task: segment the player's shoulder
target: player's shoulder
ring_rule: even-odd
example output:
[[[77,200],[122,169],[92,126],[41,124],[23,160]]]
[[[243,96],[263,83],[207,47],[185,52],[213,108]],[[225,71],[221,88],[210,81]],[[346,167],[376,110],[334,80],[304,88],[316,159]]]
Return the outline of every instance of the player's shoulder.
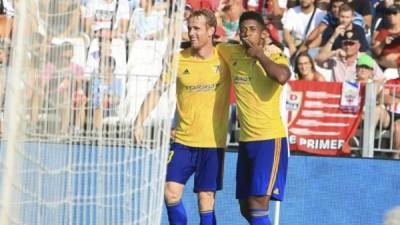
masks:
[[[218,43],[216,46],[217,50],[220,51],[237,51],[241,49],[240,44],[236,43]]]
[[[193,61],[192,52],[192,48],[190,47],[185,49],[184,49],[180,51],[179,55],[179,59],[180,63],[189,63]]]
[[[183,58],[187,58],[191,57],[191,53],[192,49],[191,47],[183,49],[180,51],[180,57]]]
[[[240,44],[232,43],[220,43],[216,45],[216,47],[218,54],[222,56],[225,60],[229,60],[233,56],[241,53],[242,52],[242,48]]]

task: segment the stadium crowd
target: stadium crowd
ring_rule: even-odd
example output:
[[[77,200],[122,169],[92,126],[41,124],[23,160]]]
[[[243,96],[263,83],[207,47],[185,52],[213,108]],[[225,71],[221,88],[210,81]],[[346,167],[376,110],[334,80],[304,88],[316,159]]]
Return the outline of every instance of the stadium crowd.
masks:
[[[43,105],[52,102],[59,102],[69,107],[58,107],[46,105],[49,109],[55,108],[55,114],[60,116],[62,122],[55,130],[60,133],[89,134],[99,133],[106,119],[118,114],[118,107],[124,95],[124,86],[130,83],[125,78],[133,69],[134,61],[141,57],[132,50],[143,41],[159,41],[169,16],[169,0],[71,0],[67,1],[49,0],[33,0],[28,2],[32,20],[27,32],[32,34],[31,39],[33,47],[29,54],[32,70],[27,82],[36,88],[27,91],[27,97],[30,107],[28,118],[33,127],[40,122]],[[398,86],[400,82],[400,0],[394,0],[187,0],[184,10],[184,21],[182,25],[182,47],[189,40],[186,20],[195,9],[206,8],[212,10],[217,17],[218,27],[215,36],[215,42],[239,42],[238,31],[240,15],[246,11],[257,11],[262,14],[267,25],[268,36],[267,40],[268,50],[285,54],[290,60],[293,73],[291,79],[340,82],[357,80],[361,82],[376,82],[378,89],[378,95],[377,121],[383,128],[394,132],[390,136],[393,142],[393,149],[400,150],[400,99]],[[0,100],[4,105],[5,76],[7,68],[18,0],[1,0],[0,33],[0,62],[1,66],[0,87]],[[57,93],[49,97],[44,93]],[[392,156],[399,159],[400,152]]]

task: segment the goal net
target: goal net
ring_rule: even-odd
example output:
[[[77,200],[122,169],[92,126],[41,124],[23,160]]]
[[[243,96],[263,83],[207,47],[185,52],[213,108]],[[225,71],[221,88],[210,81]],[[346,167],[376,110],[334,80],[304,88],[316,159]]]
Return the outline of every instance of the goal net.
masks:
[[[176,66],[173,62],[179,50],[184,6],[184,0],[143,0],[135,6],[126,0],[90,0],[83,4],[78,0],[17,0],[11,1],[10,19],[15,21],[9,46],[10,60],[2,66],[1,75],[6,79],[1,79],[4,95],[0,95],[1,122],[0,163],[0,224],[5,225],[131,225],[160,224],[163,201],[163,191],[171,125],[175,102],[174,83],[169,84],[160,101],[145,123],[144,141],[137,145],[132,138],[133,122],[146,95],[162,73],[175,73]]]

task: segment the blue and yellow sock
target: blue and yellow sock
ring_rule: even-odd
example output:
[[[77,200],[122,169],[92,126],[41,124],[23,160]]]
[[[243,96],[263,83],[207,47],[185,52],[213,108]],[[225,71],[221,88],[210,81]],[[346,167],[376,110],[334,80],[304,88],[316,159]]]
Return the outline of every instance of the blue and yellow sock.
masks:
[[[250,217],[251,215],[250,225],[271,225],[271,223],[268,216],[269,213],[268,210],[264,209],[250,209]]]
[[[186,211],[183,205],[182,201],[180,201],[176,203],[166,204],[168,217],[169,223],[171,225],[187,225],[187,218]]]
[[[200,214],[200,225],[216,225],[216,219],[215,215],[214,210],[211,210],[207,211],[201,211]]]

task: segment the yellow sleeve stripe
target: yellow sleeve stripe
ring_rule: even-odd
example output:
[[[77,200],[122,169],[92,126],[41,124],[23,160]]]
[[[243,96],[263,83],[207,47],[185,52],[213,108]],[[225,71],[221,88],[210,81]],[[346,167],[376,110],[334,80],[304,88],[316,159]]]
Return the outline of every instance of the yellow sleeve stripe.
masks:
[[[267,195],[270,196],[272,195],[273,188],[275,183],[279,166],[281,150],[281,138],[276,138],[275,141],[275,145],[274,156],[273,165],[272,167],[270,179],[267,192]]]

